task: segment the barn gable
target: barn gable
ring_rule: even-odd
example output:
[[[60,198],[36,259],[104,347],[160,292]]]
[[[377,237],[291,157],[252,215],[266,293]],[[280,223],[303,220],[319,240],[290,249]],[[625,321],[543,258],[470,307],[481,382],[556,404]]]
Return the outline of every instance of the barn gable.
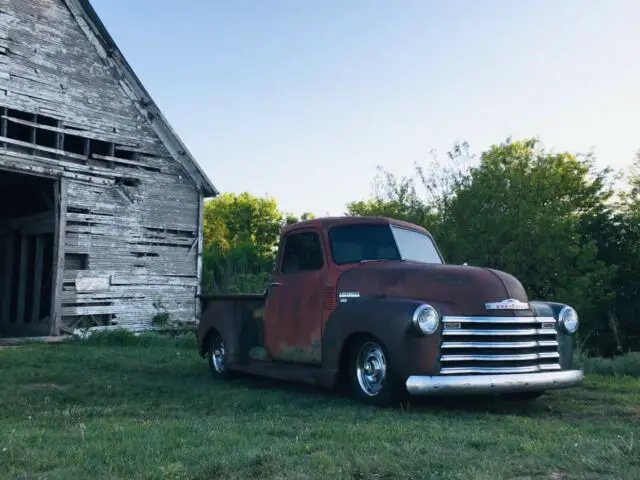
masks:
[[[126,60],[96,13],[89,0],[63,0],[75,17],[80,27],[95,47],[97,52],[107,65],[110,66],[115,77],[120,79],[120,84],[126,94],[142,115],[147,119],[155,133],[175,159],[184,167],[198,187],[204,192],[205,196],[217,195],[219,193],[169,124]]]
[[[14,55],[24,60],[9,62],[0,60],[0,67],[9,67],[3,74],[4,80],[13,84],[10,91],[0,92],[11,96],[28,111],[44,113],[50,111],[55,116],[61,116],[71,124],[78,119],[93,123],[93,132],[109,137],[119,137],[124,141],[115,143],[124,149],[137,147],[152,153],[167,154],[182,166],[187,175],[206,197],[218,194],[216,189],[170,126],[116,46],[88,0],[35,0],[31,2],[8,2],[7,8],[0,12],[0,18],[7,28],[7,38],[0,37],[0,48],[6,56]],[[140,144],[139,139],[132,145],[126,139],[139,137],[140,132],[152,141],[148,145]]]
[[[202,229],[203,199],[218,192],[162,115],[117,48],[87,0],[0,0],[0,204],[0,334],[36,332],[60,333],[84,325],[148,327],[154,314],[164,312],[181,321],[197,320],[202,261]],[[20,208],[12,208],[8,199],[20,203]]]

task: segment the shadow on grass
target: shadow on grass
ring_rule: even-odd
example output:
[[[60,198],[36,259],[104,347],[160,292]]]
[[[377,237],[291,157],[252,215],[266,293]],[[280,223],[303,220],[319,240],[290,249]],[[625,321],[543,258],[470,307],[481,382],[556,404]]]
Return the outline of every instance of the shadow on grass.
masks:
[[[499,396],[491,395],[442,396],[434,397],[412,397],[405,395],[398,403],[390,406],[388,410],[398,412],[433,413],[467,413],[471,414],[484,413],[503,415],[507,414],[528,417],[553,416],[553,411],[545,401],[549,399],[544,397],[537,400],[523,401],[509,400]],[[320,387],[251,375],[244,373],[228,383],[207,378],[213,389],[223,385],[233,389],[235,385],[245,390],[253,391],[257,395],[266,391],[276,393],[276,401],[282,394],[286,394],[286,401],[305,399],[315,403],[342,403],[346,406],[368,408],[365,404],[352,397],[348,387],[342,386],[330,390]]]
[[[389,407],[389,411],[401,413],[472,416],[479,414],[485,414],[501,416],[506,415],[525,418],[539,418],[543,420],[557,420],[586,421],[600,423],[610,421],[614,418],[633,421],[640,420],[640,405],[627,395],[612,395],[605,389],[590,396],[590,385],[563,390],[550,390],[537,399],[525,400],[510,399],[499,395],[471,395],[420,397],[411,397],[406,395],[396,404]],[[342,404],[346,407],[367,408],[364,404],[353,398],[347,388],[342,387],[332,390],[274,379],[243,374],[231,382],[221,382],[206,378],[214,389],[221,385],[233,390],[234,385],[241,388],[243,392],[251,391],[259,395],[267,391],[272,393],[265,402],[282,400],[294,404],[302,403],[313,404]]]

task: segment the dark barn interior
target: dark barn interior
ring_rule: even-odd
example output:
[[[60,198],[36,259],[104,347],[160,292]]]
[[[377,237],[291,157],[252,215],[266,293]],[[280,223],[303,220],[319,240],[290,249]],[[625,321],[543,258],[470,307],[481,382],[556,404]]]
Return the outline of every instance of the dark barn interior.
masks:
[[[0,337],[38,336],[49,335],[52,297],[54,245],[56,227],[55,202],[55,185],[53,180],[43,177],[16,173],[0,170]]]

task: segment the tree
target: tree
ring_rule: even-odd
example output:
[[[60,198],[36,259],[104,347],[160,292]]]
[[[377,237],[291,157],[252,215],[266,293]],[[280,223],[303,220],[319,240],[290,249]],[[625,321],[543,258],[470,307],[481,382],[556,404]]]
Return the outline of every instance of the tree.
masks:
[[[447,162],[442,162],[433,151],[430,162],[424,166],[415,165],[415,176],[397,178],[390,172],[379,166],[373,184],[373,196],[367,200],[350,202],[347,206],[347,215],[382,216],[403,220],[422,226],[438,237],[442,227],[441,222],[449,204],[455,196],[455,191],[468,182],[470,167],[474,160],[467,142],[453,144],[453,149],[446,154]],[[419,196],[416,184],[421,187],[423,197]]]
[[[630,168],[627,184],[631,187],[629,191],[619,193],[617,200],[608,205],[606,210],[594,217],[584,225],[585,238],[596,243],[598,250],[598,260],[610,265],[616,265],[616,273],[611,285],[616,295],[609,302],[600,304],[599,315],[606,320],[608,328],[602,328],[596,332],[592,343],[598,345],[600,354],[622,353],[632,349],[640,349],[640,325],[637,321],[637,313],[640,309],[640,154]]]
[[[609,204],[613,192],[609,170],[596,171],[591,156],[546,152],[535,138],[514,142],[508,139],[503,144],[493,146],[481,154],[478,160],[470,154],[467,143],[457,144],[447,155],[447,163],[432,162],[424,167],[418,165],[415,178],[403,178],[399,181],[389,173],[378,174],[375,194],[370,200],[348,204],[349,214],[380,214],[411,221],[428,229],[433,233],[448,263],[467,263],[508,271],[521,280],[530,297],[570,303],[580,311],[583,325],[580,332],[587,338],[609,329],[606,311],[610,312],[615,293],[613,286],[617,266],[599,258],[598,238],[588,238],[586,226],[611,218]],[[417,194],[416,184],[421,184],[425,193],[421,196]]]
[[[627,214],[640,220],[640,150],[636,155],[634,161],[633,161],[628,173],[628,183],[630,187],[630,191],[621,195],[621,199],[623,207]]]
[[[367,200],[350,202],[347,206],[347,214],[351,216],[380,216],[398,219],[407,221],[422,225],[427,224],[432,218],[428,209],[424,203],[416,194],[410,180],[406,179],[402,179],[400,184],[396,184],[390,187],[390,191],[384,196],[376,196]],[[392,175],[384,172],[390,182],[396,182]]]
[[[278,209],[276,201],[269,197],[262,198],[256,197],[245,192],[240,194],[225,193],[205,203],[204,225],[205,249],[214,245],[223,253],[227,253],[233,248],[245,245],[253,245],[259,255],[270,255],[278,240],[283,223],[283,215]]]
[[[480,165],[472,168],[468,184],[459,188],[444,215],[442,223],[446,226],[445,249],[453,261],[492,267],[510,272],[521,280],[531,297],[570,303],[581,311],[585,319],[583,333],[602,328],[602,321],[595,316],[598,303],[608,301],[612,295],[611,283],[616,267],[597,260],[598,250],[595,240],[585,240],[581,226],[584,222],[605,213],[605,205],[612,195],[608,170],[595,171],[592,157],[579,157],[570,153],[550,153],[541,148],[537,139],[526,139],[493,146],[481,155]]]
[[[260,198],[245,192],[240,194],[226,193],[205,203],[204,222],[203,288],[207,292],[261,292],[268,281],[275,257],[281,230],[286,225],[313,218],[313,214],[306,212],[299,218],[291,214],[283,215],[278,208],[276,201],[269,197]]]
[[[301,221],[311,220],[311,219],[315,218],[315,215],[309,212],[304,212],[299,218],[295,215],[291,213],[287,214],[285,220],[285,225],[291,225]]]

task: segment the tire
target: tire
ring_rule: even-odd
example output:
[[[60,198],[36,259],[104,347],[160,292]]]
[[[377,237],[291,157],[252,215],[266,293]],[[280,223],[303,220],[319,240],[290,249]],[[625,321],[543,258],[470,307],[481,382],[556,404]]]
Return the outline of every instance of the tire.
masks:
[[[222,337],[217,331],[213,331],[209,338],[207,348],[207,357],[209,368],[213,378],[216,380],[230,380],[233,376],[230,371],[226,367],[226,352],[224,339]]]
[[[380,407],[387,407],[399,398],[401,391],[400,382],[394,371],[385,348],[379,341],[368,337],[357,340],[350,350],[348,369],[349,382],[353,396],[363,403]]]

